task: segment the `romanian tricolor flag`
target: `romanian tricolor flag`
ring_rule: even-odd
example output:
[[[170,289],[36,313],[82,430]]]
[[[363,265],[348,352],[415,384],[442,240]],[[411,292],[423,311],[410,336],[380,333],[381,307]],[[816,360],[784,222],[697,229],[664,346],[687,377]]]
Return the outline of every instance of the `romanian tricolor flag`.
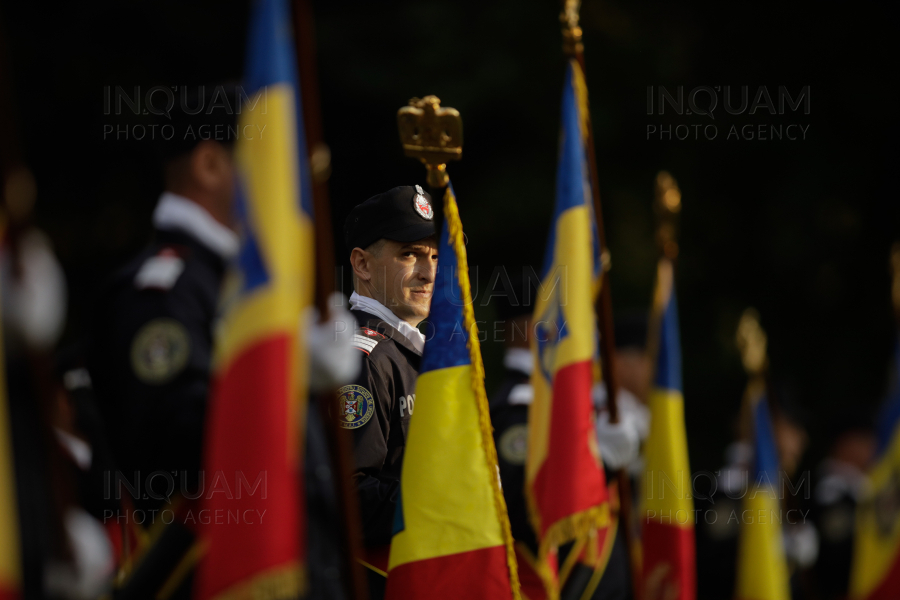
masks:
[[[751,481],[743,501],[742,519],[738,553],[737,575],[735,600],[790,600],[789,577],[782,536],[781,519],[782,513],[778,487],[780,483],[779,460],[767,399],[762,393],[752,396],[751,411],[754,430],[754,467],[751,473]]]
[[[9,419],[9,412],[5,374],[5,358],[3,352],[3,343],[2,330],[0,330],[0,600],[12,600],[20,597],[21,568],[18,520],[17,516],[11,423]],[[3,227],[0,223],[0,240],[3,236]]]
[[[387,578],[386,598],[397,600],[455,600],[459,598],[482,600],[519,599],[519,586],[505,502],[499,486],[497,459],[492,436],[477,329],[474,318],[462,227],[452,189],[448,188],[443,200],[444,218],[438,251],[438,267],[428,321],[433,329],[425,347],[416,389],[416,412],[409,428]]]
[[[196,598],[297,598],[304,589],[305,540],[301,486],[301,448],[306,391],[306,344],[299,338],[301,312],[311,303],[313,282],[313,235],[308,167],[289,9],[285,0],[260,0],[254,4],[249,34],[245,92],[252,100],[240,113],[239,131],[264,132],[253,139],[238,139],[235,154],[238,176],[236,201],[242,239],[241,249],[233,267],[238,289],[227,306],[214,355],[214,383],[208,412],[206,453],[204,459],[207,492],[204,497],[209,524],[200,531],[206,551],[198,571],[195,592]]]
[[[869,474],[869,488],[857,511],[855,547],[851,573],[850,598],[857,600],[884,600],[900,598],[900,517],[900,512],[896,500],[900,491],[900,339],[895,356],[895,386],[884,407],[878,423],[878,450],[876,462]]]
[[[657,334],[654,346],[657,350],[655,379],[649,402],[652,417],[649,435],[645,447],[645,474],[642,498],[642,536],[644,587],[648,598],[670,598],[674,600],[693,600],[696,595],[696,568],[693,503],[691,497],[691,474],[689,469],[682,389],[680,339],[676,297],[674,292],[673,265],[669,258],[659,260],[654,304],[653,325]]]
[[[532,333],[532,348],[535,364],[532,380],[534,399],[529,411],[529,434],[525,492],[532,522],[539,541],[537,568],[547,584],[550,598],[559,596],[554,567],[556,547],[566,541],[587,536],[591,530],[608,526],[610,517],[605,477],[596,440],[591,392],[593,381],[592,366],[597,347],[594,311],[595,281],[600,268],[599,248],[592,209],[592,198],[585,148],[588,119],[586,86],[579,63],[570,59],[563,95],[561,143],[557,177],[556,202],[535,311],[535,329]]]

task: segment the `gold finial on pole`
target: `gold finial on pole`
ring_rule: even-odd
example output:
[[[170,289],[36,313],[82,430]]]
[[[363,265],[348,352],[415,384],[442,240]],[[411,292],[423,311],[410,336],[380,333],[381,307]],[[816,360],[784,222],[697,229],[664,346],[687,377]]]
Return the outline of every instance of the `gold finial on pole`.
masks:
[[[445,187],[449,181],[446,171],[446,163],[451,160],[460,160],[462,153],[462,122],[459,112],[453,108],[440,106],[440,99],[432,94],[421,99],[415,97],[409,101],[409,105],[399,109],[397,116],[400,137],[406,156],[416,158],[426,165],[428,173],[427,184],[434,188]]]
[[[661,254],[665,257],[673,260],[677,257],[679,250],[677,239],[677,218],[681,208],[681,193],[675,179],[666,171],[660,171],[656,178],[655,206],[658,222],[656,237]]]
[[[767,335],[760,325],[758,312],[753,308],[747,308],[742,315],[737,328],[736,339],[738,348],[741,353],[743,365],[748,374],[752,377],[762,376],[768,364],[767,353]]]
[[[582,35],[582,30],[580,26],[580,0],[564,0],[560,20],[563,26],[562,30],[563,36],[563,50],[569,56],[577,56],[583,52]]]

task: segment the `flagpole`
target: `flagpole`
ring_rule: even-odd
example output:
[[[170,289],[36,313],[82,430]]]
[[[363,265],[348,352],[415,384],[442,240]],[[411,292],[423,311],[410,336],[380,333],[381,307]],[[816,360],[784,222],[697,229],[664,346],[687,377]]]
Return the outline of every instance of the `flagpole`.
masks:
[[[323,321],[328,319],[330,314],[329,298],[335,292],[335,264],[331,217],[327,183],[330,173],[330,151],[324,140],[321,117],[315,53],[314,16],[311,0],[293,0],[292,8],[295,33],[294,37],[305,132],[310,166],[314,220],[316,224],[315,239],[315,305]],[[315,398],[322,420],[325,425],[330,455],[336,472],[334,477],[340,512],[344,516],[342,536],[343,556],[343,571],[346,577],[346,591],[352,600],[368,600],[368,590],[365,573],[356,558],[363,555],[361,519],[356,489],[353,484],[352,449],[348,433],[327,412],[328,401],[335,395],[327,393]]]
[[[588,110],[586,121],[586,150],[597,233],[602,263],[600,290],[596,302],[596,310],[600,336],[600,351],[610,422],[615,424],[620,420],[616,397],[618,385],[614,362],[615,343],[609,273],[610,257],[605,238],[592,124]],[[617,472],[620,498],[620,520],[626,523],[623,532],[631,570],[634,598],[642,598],[641,571],[632,528],[632,503],[631,484],[627,471],[624,467]],[[579,23],[580,0],[562,0],[563,8],[560,18],[563,25],[563,48],[566,55],[576,60],[586,78],[581,29]]]

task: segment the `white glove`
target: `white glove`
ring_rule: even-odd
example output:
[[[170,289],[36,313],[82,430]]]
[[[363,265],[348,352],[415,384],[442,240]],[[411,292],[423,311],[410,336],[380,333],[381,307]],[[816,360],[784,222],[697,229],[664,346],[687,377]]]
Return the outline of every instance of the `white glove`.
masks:
[[[12,277],[12,261],[7,251],[0,256],[0,277],[2,277],[4,326],[8,335],[31,349],[50,350],[60,337],[65,323],[67,300],[67,292],[65,276],[46,235],[35,228],[25,232],[20,240],[19,266],[21,270],[19,277]]]
[[[641,441],[645,440],[649,433],[651,415],[649,410],[632,392],[620,387],[617,394],[617,406],[620,422],[627,423],[636,430]],[[603,381],[593,384],[592,393],[593,403],[596,410],[600,412],[607,408],[607,398],[606,387]]]
[[[636,430],[641,441],[646,440],[649,434],[650,428],[651,413],[648,407],[644,404],[633,394],[624,388],[620,388],[617,395],[617,406],[619,414],[619,420],[628,423]]]
[[[362,353],[354,349],[352,342],[358,324],[354,317],[345,306],[346,300],[342,294],[336,292],[329,299],[330,319],[320,324],[318,310],[313,307],[307,308],[304,317],[307,345],[310,357],[310,387],[312,392],[320,393],[329,391],[353,381],[359,373],[361,366]]]
[[[49,560],[44,569],[44,589],[54,598],[70,600],[88,600],[108,595],[115,568],[112,548],[103,526],[89,514],[80,508],[69,508],[64,515],[64,529],[72,554],[71,562],[57,559]]]
[[[638,432],[628,421],[623,421],[613,424],[609,422],[609,412],[603,412],[596,418],[596,431],[598,444],[603,461],[611,470],[618,470],[635,460],[638,455],[640,443]]]
[[[785,552],[788,558],[792,560],[801,568],[807,568],[813,565],[817,561],[819,550],[819,538],[816,528],[810,523],[803,522],[792,526],[785,527],[783,537]]]

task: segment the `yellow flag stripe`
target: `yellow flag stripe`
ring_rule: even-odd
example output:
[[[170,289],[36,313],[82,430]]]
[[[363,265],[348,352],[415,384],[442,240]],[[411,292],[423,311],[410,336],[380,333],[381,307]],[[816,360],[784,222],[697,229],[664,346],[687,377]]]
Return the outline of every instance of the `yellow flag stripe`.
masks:
[[[781,514],[780,504],[773,491],[756,486],[748,492],[744,500],[742,515],[742,525],[739,544],[736,595],[737,600],[790,600],[789,580],[780,524]]]
[[[269,280],[266,284],[239,299],[239,305],[227,306],[222,331],[226,333],[217,345],[216,368],[221,373],[232,360],[248,346],[277,332],[297,332],[301,309],[311,303],[314,261],[312,225],[300,209],[299,162],[296,141],[295,101],[293,89],[287,84],[277,84],[267,88],[266,111],[256,110],[242,112],[240,125],[258,127],[263,133],[259,138],[238,143],[236,150],[236,161],[246,192],[248,218],[256,232],[267,232],[256,237]]]
[[[895,434],[882,458],[871,471],[869,491],[857,509],[855,546],[851,574],[850,597],[856,599],[866,598],[888,576],[890,569],[897,564],[900,551],[900,519],[893,519],[885,529],[885,519],[878,520],[878,516],[874,502],[879,495],[889,493],[894,483],[895,474],[900,472],[900,434]]]
[[[5,372],[5,357],[3,351],[2,323],[0,323],[0,590],[18,590],[21,579],[21,566],[19,550],[19,536],[13,464],[12,431],[10,421]],[[3,227],[0,223],[0,240],[3,236]]]
[[[652,391],[649,398],[649,404],[652,416],[651,427],[645,450],[646,463],[644,483],[645,491],[642,495],[643,512],[647,518],[686,528],[693,528],[693,503],[691,497],[691,474],[689,470],[683,396],[680,392],[656,388]]]

